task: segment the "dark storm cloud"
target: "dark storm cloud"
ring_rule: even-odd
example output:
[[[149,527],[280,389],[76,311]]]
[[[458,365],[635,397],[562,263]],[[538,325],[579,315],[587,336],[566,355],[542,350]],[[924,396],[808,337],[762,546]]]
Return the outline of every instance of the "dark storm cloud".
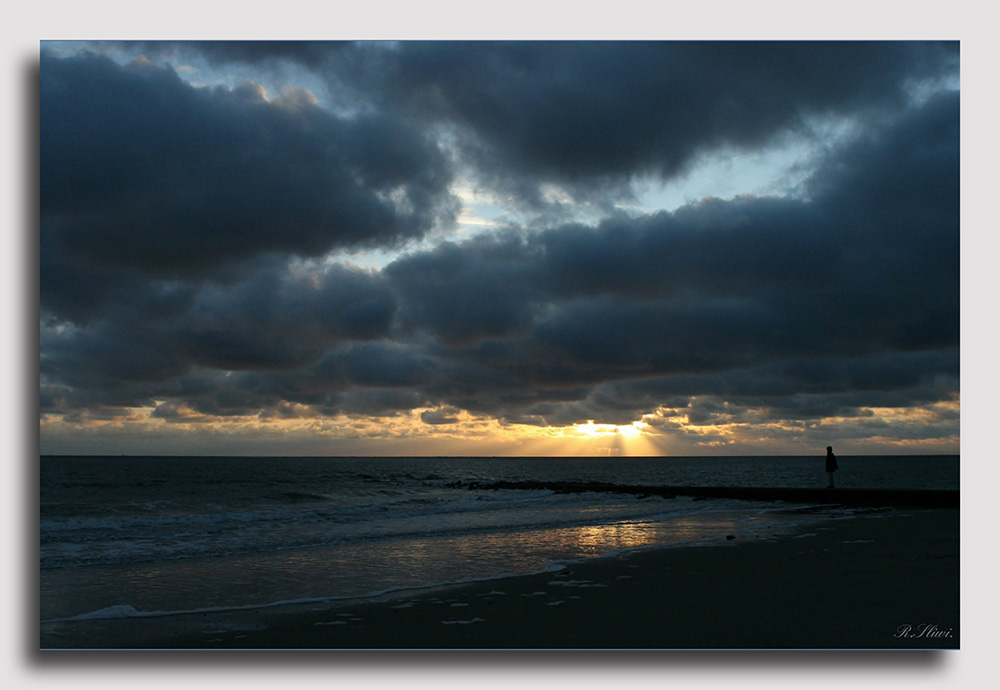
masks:
[[[485,181],[511,189],[538,203],[538,183],[548,181],[569,186],[580,198],[641,173],[653,173],[667,178],[685,169],[698,154],[725,146],[744,148],[760,146],[783,132],[802,128],[809,116],[862,113],[879,108],[901,106],[914,82],[946,76],[957,68],[958,44],[911,42],[403,42],[381,50],[366,46],[342,53],[330,64],[340,80],[379,84],[371,99],[409,108],[431,121],[459,125],[463,147]]]
[[[419,389],[381,388],[356,388],[331,397],[326,406],[318,409],[322,414],[331,415],[342,414],[357,415],[396,416],[403,412],[427,406],[431,403]]]
[[[958,42],[891,42],[557,41],[441,41],[353,42],[212,41],[132,44],[134,50],[166,55],[176,50],[223,65],[299,64],[328,82],[336,99],[346,98],[363,108],[404,113],[408,119],[446,128],[456,139],[466,164],[481,183],[507,192],[536,207],[553,205],[544,196],[543,182],[561,185],[578,200],[606,201],[627,194],[628,180],[650,173],[665,178],[684,172],[701,154],[725,148],[750,149],[772,142],[789,132],[808,133],[810,118],[837,115],[863,116],[903,106],[919,86],[957,74]]]
[[[402,318],[404,326],[421,329],[430,329],[443,342],[459,344],[506,336],[525,328],[530,324],[533,290],[538,280],[537,268],[524,253],[530,251],[517,234],[483,237],[460,245],[444,243],[432,251],[412,255],[388,266],[385,273],[397,288],[403,305]]]
[[[92,395],[97,402],[111,391],[132,405],[148,404],[156,396],[177,395],[197,401],[198,408],[207,413],[205,400],[211,398],[224,409],[256,409],[303,393],[310,404],[322,401],[331,390],[343,389],[352,378],[363,384],[378,374],[347,358],[336,366],[329,365],[327,351],[347,342],[363,351],[367,343],[387,336],[396,310],[395,299],[386,281],[380,276],[334,265],[304,277],[285,267],[274,265],[261,269],[232,284],[205,284],[182,301],[170,294],[172,287],[152,281],[131,302],[123,295],[117,309],[107,311],[99,322],[80,328],[44,320],[40,365],[44,385],[69,385],[77,397]],[[414,372],[420,363],[414,358],[372,345],[377,352],[386,351],[384,381],[403,380],[400,364],[412,361]],[[314,366],[307,383],[300,376],[284,390],[276,383],[267,386],[268,374]],[[263,373],[264,378],[192,378],[191,372],[211,369]],[[240,400],[217,400],[218,390],[231,397],[236,392]]]
[[[812,200],[743,198],[730,201],[713,200],[639,219],[617,218],[595,227],[573,225],[540,232],[484,238],[403,258],[385,270],[394,283],[406,287],[400,319],[419,324],[449,349],[448,359],[479,370],[476,377],[462,374],[452,389],[438,391],[449,400],[464,399],[462,388],[477,380],[490,383],[493,395],[477,397],[479,408],[489,401],[502,408],[503,390],[564,390],[616,380],[676,376],[676,394],[734,394],[742,384],[751,392],[790,395],[801,390],[822,392],[830,383],[866,391],[917,386],[916,373],[957,378],[959,236],[957,170],[958,156],[957,93],[936,98],[825,162],[815,177]],[[741,381],[740,370],[766,363],[795,362],[799,375],[769,373],[765,377]],[[911,360],[904,353],[934,353]]]
[[[186,349],[198,364],[224,369],[285,368],[317,361],[331,344],[349,340],[369,340],[387,334],[395,309],[394,299],[380,279],[364,273],[333,267],[314,281],[298,279],[283,272],[265,272],[255,275],[253,280],[219,289],[207,288],[179,328]]]
[[[438,366],[433,360],[421,354],[411,347],[383,342],[353,344],[343,355],[343,364],[346,375],[350,382],[359,386],[383,387],[423,386],[433,380]]]
[[[695,423],[818,419],[881,405],[902,407],[950,400],[958,385],[958,93],[944,91],[919,104],[907,100],[911,82],[943,76],[956,65],[956,46],[948,44],[405,43],[394,46],[337,46],[324,58],[312,47],[229,44],[197,48],[212,60],[256,63],[275,58],[321,67],[341,80],[356,68],[355,90],[367,93],[365,116],[335,117],[297,90],[267,102],[252,83],[235,90],[191,88],[169,69],[140,64],[123,68],[101,58],[42,59],[41,404],[45,412],[122,414],[129,407],[158,404],[156,417],[181,423],[195,416],[257,415],[270,420],[334,414],[389,415],[422,407],[427,425],[455,423],[461,410],[524,424],[629,423],[662,406]],[[721,146],[755,147],[822,114],[849,114],[862,134],[825,154],[797,197],[712,199],[641,217],[610,215],[600,223],[514,228],[408,252],[378,272],[289,258],[318,257],[331,249],[392,244],[421,236],[453,215],[450,165],[425,126],[449,127],[480,181],[516,180],[524,200],[538,199],[543,181],[569,185],[580,195],[617,192],[633,175],[675,175],[702,153]]]
[[[589,388],[586,397],[568,404],[541,403],[492,411],[507,422],[540,424],[571,424],[594,420],[607,424],[629,424],[662,406],[666,415],[645,418],[652,426],[665,429],[678,426],[677,417],[696,425],[770,422],[792,426],[816,423],[828,417],[858,418],[872,415],[872,407],[904,408],[950,401],[958,388],[957,349],[855,358],[806,358],[790,361],[776,361],[754,367],[665,376],[629,381],[608,381]],[[935,414],[939,420],[957,416],[957,411],[942,409]]]
[[[134,268],[171,275],[202,274],[228,262],[267,253],[317,255],[334,248],[384,245],[421,236],[438,223],[450,223],[455,208],[446,190],[451,178],[446,160],[432,141],[402,122],[378,115],[340,119],[314,105],[301,89],[267,101],[258,86],[248,83],[234,90],[193,88],[170,70],[139,61],[126,68],[91,54],[61,60],[43,54],[41,73],[41,158],[43,262],[53,262],[46,275],[66,264],[110,270]]]
[[[860,407],[903,406],[947,400],[958,385],[958,348],[943,348],[939,350],[907,353],[889,352],[877,355],[854,357],[825,357],[805,356],[784,360],[775,360],[753,367],[651,378],[637,381],[608,383],[595,387],[591,400],[604,408],[619,408],[633,412],[661,404],[670,407],[686,407],[689,397],[723,400],[742,407],[768,409],[780,419],[829,416]]]
[[[183,281],[153,278],[137,268],[106,270],[66,253],[57,239],[43,230],[41,238],[40,259],[40,289],[43,316],[68,320],[81,325],[100,320],[107,313],[126,309],[132,311],[149,311],[151,316],[167,313],[182,313],[189,308],[197,293],[196,286]]]

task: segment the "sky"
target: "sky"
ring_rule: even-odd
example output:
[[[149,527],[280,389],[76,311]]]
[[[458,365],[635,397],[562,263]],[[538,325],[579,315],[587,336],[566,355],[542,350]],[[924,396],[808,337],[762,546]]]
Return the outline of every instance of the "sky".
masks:
[[[959,453],[960,300],[959,49],[958,41],[373,41],[42,41],[40,73],[40,450],[44,454],[478,455],[813,455],[832,444],[840,454]]]

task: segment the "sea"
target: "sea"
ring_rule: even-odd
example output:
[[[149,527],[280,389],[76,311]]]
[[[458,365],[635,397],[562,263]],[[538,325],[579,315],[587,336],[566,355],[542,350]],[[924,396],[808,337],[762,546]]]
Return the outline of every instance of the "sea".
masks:
[[[501,578],[558,569],[581,559],[610,557],[640,549],[688,547],[714,543],[727,538],[777,539],[817,519],[851,519],[855,510],[831,505],[821,511],[787,503],[720,499],[668,498],[608,492],[565,493],[536,489],[487,489],[481,484],[498,481],[596,482],[629,485],[680,486],[825,487],[823,455],[806,457],[654,458],[462,458],[94,457],[41,456],[40,461],[40,646],[44,649],[98,646],[96,634],[115,620],[147,620],[152,627],[170,617],[357,600],[446,584]],[[839,456],[838,488],[959,489],[959,456]]]

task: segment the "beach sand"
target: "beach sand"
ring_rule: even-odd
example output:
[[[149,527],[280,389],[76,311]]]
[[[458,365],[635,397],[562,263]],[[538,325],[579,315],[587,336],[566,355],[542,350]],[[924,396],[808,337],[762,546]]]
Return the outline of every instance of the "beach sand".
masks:
[[[203,614],[119,622],[91,641],[93,646],[107,648],[212,649],[955,649],[959,648],[959,511],[952,509],[909,509],[874,512],[854,518],[821,521],[780,538],[754,539],[753,534],[700,546],[675,547],[571,563],[562,571],[397,593],[379,599],[249,611],[234,615]]]

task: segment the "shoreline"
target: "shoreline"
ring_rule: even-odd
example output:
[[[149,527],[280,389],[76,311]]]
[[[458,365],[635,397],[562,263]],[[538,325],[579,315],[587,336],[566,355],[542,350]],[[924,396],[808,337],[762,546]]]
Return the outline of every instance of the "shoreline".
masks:
[[[248,615],[270,616],[272,612],[305,611],[310,607],[340,607],[419,596],[424,593],[477,584],[506,581],[510,579],[555,574],[574,564],[612,558],[627,557],[631,554],[664,549],[696,547],[739,536],[744,542],[755,539],[772,539],[800,528],[801,523],[797,516],[805,513],[810,524],[816,521],[815,513],[833,516],[838,506],[777,505],[766,513],[769,517],[756,522],[756,511],[750,511],[748,519],[721,527],[708,528],[713,534],[697,536],[691,535],[677,541],[615,547],[599,555],[581,555],[551,558],[538,562],[531,570],[507,570],[464,578],[390,587],[385,589],[332,596],[311,596],[251,604],[239,604],[176,610],[137,610],[130,604],[117,604],[68,616],[47,618],[40,622],[44,649],[63,649],[51,642],[58,639],[91,637],[86,632],[74,635],[71,631],[74,626],[104,628],[99,637],[116,640],[111,646],[118,648],[131,646],[124,641],[131,639],[141,645],[143,640],[156,639],[147,631],[156,625],[154,621],[164,621],[172,631],[184,632],[194,627],[190,622],[200,620],[202,628],[224,629],[232,625],[248,625],[243,618]],[[125,629],[133,631],[133,635],[123,634]],[[205,619],[218,623],[209,626]],[[697,523],[699,515],[692,518]]]
[[[896,510],[814,522],[784,536],[758,540],[743,537],[704,544],[648,549],[568,563],[561,570],[393,592],[367,599],[242,611],[221,616],[208,613],[179,616],[153,623],[140,619],[109,621],[87,649],[291,649],[396,650],[727,649],[957,649],[959,645],[959,510],[937,508]]]

